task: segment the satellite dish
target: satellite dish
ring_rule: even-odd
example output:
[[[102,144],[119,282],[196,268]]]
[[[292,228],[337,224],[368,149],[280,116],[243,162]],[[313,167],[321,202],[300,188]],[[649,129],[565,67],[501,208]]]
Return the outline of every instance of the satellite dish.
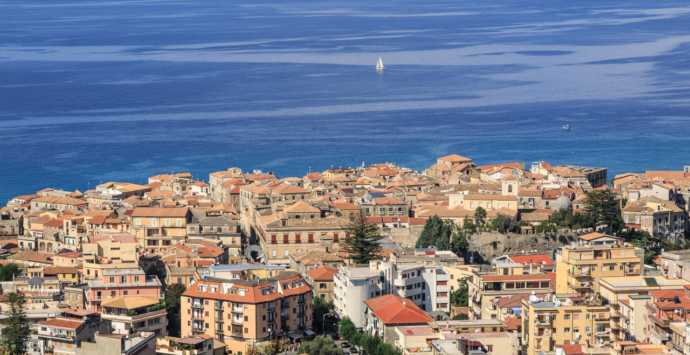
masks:
[[[529,298],[529,302],[530,301],[534,303],[535,303],[539,300],[538,299],[535,295],[531,295]]]

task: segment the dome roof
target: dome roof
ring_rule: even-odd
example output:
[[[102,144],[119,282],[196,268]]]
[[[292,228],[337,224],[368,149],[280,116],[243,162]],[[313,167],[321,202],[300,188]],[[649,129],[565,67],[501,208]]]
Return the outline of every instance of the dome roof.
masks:
[[[570,199],[568,198],[563,194],[561,196],[557,198],[553,204],[553,211],[557,211],[561,209],[565,209],[569,210],[572,209],[572,203]]]

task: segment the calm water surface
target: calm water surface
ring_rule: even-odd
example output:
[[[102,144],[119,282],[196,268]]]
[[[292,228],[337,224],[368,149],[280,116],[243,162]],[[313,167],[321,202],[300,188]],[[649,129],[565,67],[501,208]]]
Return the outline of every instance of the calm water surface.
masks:
[[[47,187],[82,190],[104,181],[146,182],[148,175],[186,171],[207,179],[210,172],[234,166],[276,172],[279,176],[302,175],[309,170],[390,161],[422,171],[438,156],[455,153],[473,158],[477,164],[546,160],[554,163],[609,167],[609,175],[630,171],[677,169],[690,164],[690,5],[685,1],[456,1],[403,0],[392,2],[352,1],[279,2],[227,1],[0,1],[0,155],[2,159],[0,201]],[[381,74],[373,70],[379,55],[388,69]],[[562,132],[561,125],[570,124],[572,131]]]

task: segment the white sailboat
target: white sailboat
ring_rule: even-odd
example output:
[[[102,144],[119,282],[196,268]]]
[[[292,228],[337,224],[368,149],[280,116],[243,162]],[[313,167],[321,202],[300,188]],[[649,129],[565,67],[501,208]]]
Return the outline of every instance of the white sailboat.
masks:
[[[376,70],[385,70],[385,67],[383,66],[381,57],[380,56],[378,63],[377,61]]]

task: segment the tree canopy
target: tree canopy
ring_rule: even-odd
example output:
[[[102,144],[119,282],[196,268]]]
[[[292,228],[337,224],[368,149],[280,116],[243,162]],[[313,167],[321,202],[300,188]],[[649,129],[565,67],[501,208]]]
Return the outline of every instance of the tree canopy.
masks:
[[[336,346],[332,338],[329,336],[318,335],[311,341],[302,342],[298,350],[298,354],[319,355],[342,355],[342,351],[340,347]]]
[[[2,330],[3,338],[7,340],[7,343],[12,354],[23,354],[24,352],[25,343],[31,338],[31,330],[25,309],[27,302],[25,295],[21,292],[11,292],[7,294],[4,302],[9,306],[9,310],[8,317],[5,322],[5,326]]]
[[[313,297],[313,326],[319,333],[324,331],[323,327],[324,315],[329,313],[330,311],[334,309],[334,305],[331,301],[327,302],[319,297]]]
[[[616,193],[610,189],[603,189],[601,190],[593,190],[585,193],[586,197],[584,204],[584,209],[585,211],[596,225],[605,225],[610,226],[612,230],[616,230],[620,229],[620,215],[618,211],[619,202],[616,198]]]
[[[181,309],[180,304],[181,296],[186,290],[185,286],[181,284],[175,283],[164,287],[165,307],[168,313],[167,316],[168,320],[168,332],[170,336],[179,337],[181,330]]]
[[[378,225],[374,223],[367,223],[365,214],[361,213],[350,223],[341,227],[349,236],[340,242],[340,247],[346,251],[356,264],[363,264],[367,263],[371,260],[378,259],[381,248],[379,241],[384,238],[379,233]]]
[[[0,281],[5,282],[9,281],[13,281],[13,275],[18,274],[21,270],[17,264],[13,263],[10,263],[6,265],[1,267],[0,268]]]

